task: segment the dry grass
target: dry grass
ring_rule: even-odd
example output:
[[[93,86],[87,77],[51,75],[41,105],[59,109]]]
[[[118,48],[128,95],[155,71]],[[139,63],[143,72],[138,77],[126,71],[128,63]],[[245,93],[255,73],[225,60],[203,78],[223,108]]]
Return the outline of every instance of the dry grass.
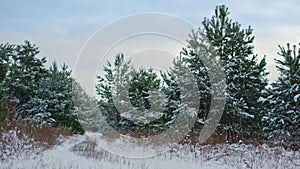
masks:
[[[233,144],[197,145],[179,145],[175,147],[170,151],[157,157],[159,159],[165,161],[180,161],[197,164],[201,165],[212,161],[221,165],[231,166],[233,168],[276,168],[280,169],[283,168],[287,168],[292,169],[300,167],[300,151],[289,151],[281,147],[271,147],[265,144],[257,146],[250,144],[237,144]],[[117,164],[129,165],[131,161],[128,159],[110,154],[108,152],[101,150],[97,147],[96,143],[90,140],[88,140],[77,144],[71,149],[77,154],[85,157],[102,161],[112,161]],[[145,166],[145,168],[149,168],[149,166]]]
[[[0,123],[0,161],[11,159],[15,159],[20,157],[25,154],[31,154],[36,151],[38,154],[37,150],[46,149],[58,144],[60,143],[58,138],[68,136],[70,135],[70,132],[64,129],[60,129],[48,126],[41,126],[37,124],[30,122],[26,122],[18,120],[14,120],[10,121],[6,120],[1,122]]]
[[[225,139],[215,134],[204,144],[200,145],[190,140],[197,140],[197,135],[193,135],[193,137],[188,137],[180,144],[170,151],[158,157],[159,161],[171,160],[169,162],[180,160],[199,165],[210,161],[214,161],[220,164],[225,164],[234,168],[300,168],[300,151],[289,151],[281,147],[276,147],[272,142],[268,143],[273,146],[261,143],[260,140],[254,143],[250,140],[244,140],[244,143],[238,144],[228,142],[224,144]],[[60,129],[48,126],[43,127],[36,124],[20,121],[6,121],[4,122],[0,122],[0,162],[8,159],[17,160],[24,160],[24,157],[32,157],[34,153],[41,153],[41,150],[47,149],[60,143],[58,138],[68,136],[71,134],[65,129]],[[87,140],[75,143],[71,149],[75,154],[96,160],[105,161],[122,166],[128,166],[128,168],[137,168],[136,164],[125,158],[117,157],[103,150],[91,139],[87,139]],[[67,169],[80,168],[77,164],[53,163],[46,162],[44,158],[39,156],[40,161],[30,168],[56,168]],[[120,137],[119,132],[109,131],[102,135],[112,142]],[[150,163],[146,162],[138,165],[139,168],[151,168]],[[12,167],[8,166],[7,169],[11,169],[15,165],[11,165]],[[236,140],[232,140],[234,143]],[[104,168],[100,166],[99,168]]]
[[[91,168],[107,168],[100,164],[112,164],[115,168],[138,169],[149,169],[158,166],[155,168],[162,168],[159,164],[162,162],[171,166],[174,161],[179,162],[188,163],[201,168],[201,165],[210,164],[216,164],[230,166],[229,168],[291,168],[291,169],[300,167],[300,151],[288,151],[281,147],[270,147],[265,144],[257,146],[242,143],[238,144],[192,145],[181,145],[179,144],[169,151],[157,157],[141,160],[136,160],[114,155],[101,149],[97,143],[88,137],[77,140],[77,137],[70,137],[68,141],[64,142],[63,146],[68,145],[69,148],[63,149],[63,151],[68,151],[70,150],[76,154],[83,157],[81,161],[76,162],[61,160],[45,158],[42,156],[36,159],[31,159],[30,165],[24,167],[37,169],[39,168],[52,169],[56,168],[60,169]],[[82,167],[81,163],[81,162],[93,163],[87,167]],[[17,168],[12,164],[7,166],[7,169]],[[67,153],[62,151],[62,149],[57,149],[56,153]],[[153,165],[155,161],[159,165]],[[91,159],[86,161],[84,158]]]
[[[4,132],[14,131],[17,133],[17,137],[21,139],[25,138],[29,138],[36,142],[43,144],[45,146],[50,147],[56,144],[57,142],[57,138],[64,136],[70,136],[70,132],[68,130],[61,128],[57,128],[49,126],[42,126],[32,122],[24,122],[20,120],[15,120],[11,121],[6,121],[0,122],[0,137],[2,137]]]
[[[184,145],[186,144],[191,145],[208,145],[227,144],[242,143],[255,146],[260,146],[264,144],[265,144],[271,147],[283,147],[288,150],[298,151],[300,148],[299,146],[291,145],[284,144],[284,139],[281,139],[281,141],[271,140],[266,139],[261,133],[256,133],[256,135],[251,137],[251,136],[240,138],[242,137],[237,134],[233,134],[228,140],[226,137],[227,134],[225,130],[221,133],[217,133],[215,132],[203,143],[199,143],[200,133],[201,132],[197,132],[191,131],[178,143]],[[120,138],[122,134],[123,135],[126,135],[130,137],[137,138],[148,138],[154,136],[156,135],[154,134],[162,134],[158,132],[157,133],[153,132],[134,130],[136,131],[123,131],[109,130],[102,133],[104,137],[104,139],[110,142],[112,142]],[[160,145],[160,144],[172,141],[172,138],[182,137],[182,135],[166,135],[160,139],[164,139],[162,140],[151,140],[153,141]],[[178,140],[177,139],[173,141],[175,141],[177,144]]]

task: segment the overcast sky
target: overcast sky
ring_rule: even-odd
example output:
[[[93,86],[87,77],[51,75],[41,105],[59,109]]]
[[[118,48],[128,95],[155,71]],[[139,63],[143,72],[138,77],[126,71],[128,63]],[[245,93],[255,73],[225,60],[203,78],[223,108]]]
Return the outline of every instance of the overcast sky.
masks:
[[[232,20],[240,22],[245,29],[250,24],[254,30],[255,42],[255,53],[261,56],[267,55],[268,65],[267,69],[271,72],[270,79],[272,82],[276,76],[276,71],[274,63],[274,58],[278,57],[277,53],[279,50],[278,45],[284,45],[288,42],[295,44],[300,43],[300,3],[296,0],[262,0],[240,1],[236,0],[232,1],[210,0],[153,0],[149,1],[133,0],[108,0],[104,1],[100,0],[87,0],[83,1],[63,0],[40,1],[26,0],[0,0],[0,43],[21,43],[25,40],[29,40],[39,46],[41,51],[40,56],[47,57],[49,63],[54,59],[60,64],[64,62],[68,64],[71,68],[75,65],[75,61],[81,49],[90,36],[103,26],[121,17],[137,13],[146,12],[160,12],[167,13],[181,17],[198,27],[201,26],[204,17],[211,17],[214,12],[215,6],[224,4],[229,7]]]

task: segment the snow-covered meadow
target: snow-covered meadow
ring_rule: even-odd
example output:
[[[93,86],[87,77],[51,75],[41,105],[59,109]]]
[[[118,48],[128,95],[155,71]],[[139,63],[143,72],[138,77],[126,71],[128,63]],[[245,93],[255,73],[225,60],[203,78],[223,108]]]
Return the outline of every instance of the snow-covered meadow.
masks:
[[[208,168],[267,168],[300,168],[300,151],[288,151],[281,147],[270,147],[264,144],[260,146],[247,145],[242,143],[238,144],[224,144],[196,146],[184,145],[179,145],[167,152],[151,158],[133,159],[118,156],[102,150],[91,138],[85,135],[79,135],[59,138],[59,143],[53,147],[44,149],[25,139],[19,139],[14,131],[12,130],[2,136],[2,145],[5,138],[10,138],[10,142],[5,146],[1,146],[1,154],[0,168],[5,169],[79,169],[83,168],[92,169],[178,169],[187,168],[191,169]]]

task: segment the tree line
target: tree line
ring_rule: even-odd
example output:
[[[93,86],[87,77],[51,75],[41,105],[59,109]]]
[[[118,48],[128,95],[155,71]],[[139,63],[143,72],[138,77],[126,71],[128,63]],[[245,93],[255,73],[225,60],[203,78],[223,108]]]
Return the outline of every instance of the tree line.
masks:
[[[136,71],[130,61],[125,61],[123,54],[117,54],[114,63],[108,62],[104,69],[105,75],[98,77],[97,91],[100,97],[99,104],[102,112],[106,115],[108,123],[116,129],[123,132],[140,131],[144,133],[165,131],[173,123],[182,107],[179,85],[175,75],[185,66],[192,72],[197,82],[199,93],[199,107],[197,111],[198,116],[190,134],[198,134],[203,126],[209,112],[212,96],[210,77],[203,61],[204,57],[199,52],[204,41],[203,37],[207,38],[213,46],[224,67],[224,71],[226,78],[226,102],[224,112],[216,132],[227,140],[232,140],[264,138],[283,141],[283,144],[299,145],[300,86],[300,69],[299,65],[300,49],[288,44],[286,48],[279,45],[278,55],[282,57],[276,60],[276,66],[279,72],[279,76],[277,80],[269,85],[266,68],[266,58],[259,59],[257,55],[253,53],[253,44],[254,38],[252,34],[253,30],[250,26],[242,28],[240,24],[230,19],[228,8],[224,6],[217,6],[214,15],[210,18],[205,18],[200,29],[192,31],[188,40],[189,45],[183,48],[179,55],[173,62],[173,67],[168,72],[161,72],[159,76],[151,69],[141,68]],[[134,112],[139,110],[143,110],[148,117],[157,115],[156,119],[146,124],[137,122],[138,120],[128,120]],[[166,107],[161,111],[150,110],[151,104],[155,107]],[[158,92],[163,96],[152,99],[154,91]],[[126,105],[132,105],[131,109],[122,109]],[[129,86],[128,93],[121,93],[128,90],[125,86]],[[143,116],[143,120],[147,122],[147,117]]]
[[[212,82],[200,52],[204,36],[211,43],[223,65],[226,83],[225,96],[225,108],[217,129],[216,133],[225,140],[251,139],[261,137],[268,139],[281,141],[284,145],[299,146],[300,130],[300,48],[288,44],[285,48],[280,45],[278,55],[282,57],[276,60],[276,66],[279,72],[277,80],[269,85],[266,68],[266,58],[259,59],[253,51],[253,43],[254,39],[252,26],[244,28],[237,22],[230,20],[228,8],[223,5],[216,7],[214,15],[210,18],[204,18],[202,25],[198,30],[192,30],[188,40],[188,46],[183,47],[177,58],[173,62],[173,66],[169,71],[157,73],[152,69],[143,68],[135,69],[130,60],[126,61],[124,54],[117,54],[113,63],[107,62],[103,69],[105,75],[97,77],[98,83],[95,89],[99,96],[97,107],[105,117],[107,123],[115,129],[123,133],[138,132],[142,135],[153,134],[164,131],[170,127],[177,118],[184,105],[182,99],[196,94],[191,91],[183,95],[180,90],[180,84],[189,85],[190,81],[183,79],[178,79],[176,75],[182,73],[182,67],[187,67],[192,73],[198,88],[197,96],[198,106],[197,110],[191,110],[191,113],[196,113],[197,118],[189,135],[197,135],[203,126],[210,110],[212,96]],[[79,123],[77,114],[78,110],[87,111],[74,105],[74,91],[72,91],[72,84],[78,85],[71,76],[71,72],[65,64],[60,67],[54,62],[49,68],[45,68],[46,58],[39,59],[36,57],[39,52],[37,47],[26,40],[23,45],[0,44],[0,83],[1,87],[0,96],[1,100],[0,119],[14,119],[33,120],[37,123],[69,128],[74,132],[83,133],[83,129]],[[84,93],[79,86],[77,92]]]
[[[74,111],[74,107],[72,101],[72,81],[71,72],[64,63],[60,69],[56,62],[53,62],[49,68],[45,68],[46,59],[36,57],[39,52],[38,47],[25,40],[25,43],[20,45],[4,44],[0,45],[0,66],[1,72],[0,83],[1,87],[0,96],[1,97],[0,118],[3,119],[7,118],[10,120],[19,119],[32,121],[45,125],[51,125],[57,127],[67,127],[73,132],[78,132],[82,134],[83,130],[80,126]]]

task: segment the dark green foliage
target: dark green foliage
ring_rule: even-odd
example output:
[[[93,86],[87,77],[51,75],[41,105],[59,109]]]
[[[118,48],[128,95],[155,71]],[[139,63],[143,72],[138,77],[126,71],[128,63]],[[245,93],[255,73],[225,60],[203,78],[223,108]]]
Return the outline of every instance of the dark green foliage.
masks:
[[[60,71],[55,62],[49,70],[44,67],[47,59],[43,58],[39,59],[37,56],[39,52],[38,47],[25,40],[25,43],[21,45],[14,45],[6,44],[0,46],[0,54],[1,58],[0,63],[1,75],[0,79],[1,89],[1,114],[7,114],[0,117],[6,117],[8,112],[12,118],[32,120],[42,124],[48,124],[60,127],[69,127],[74,132],[82,133],[83,131],[79,124],[73,111],[72,96],[72,87],[71,72],[67,70],[67,66],[65,64]]]
[[[97,92],[100,97],[99,104],[100,110],[103,114],[105,117],[108,124],[114,128],[117,129],[121,127],[121,123],[126,123],[124,122],[130,123],[130,121],[125,120],[127,119],[121,120],[120,114],[115,106],[112,93],[112,88],[114,84],[114,76],[118,76],[120,80],[116,82],[121,83],[126,83],[129,75],[127,74],[131,71],[130,62],[125,62],[124,64],[124,56],[121,54],[117,54],[115,60],[114,65],[114,69],[109,61],[104,68],[105,75],[103,77],[99,76],[97,77],[98,79],[98,83],[96,87]],[[122,90],[116,92],[117,94],[121,94]],[[118,85],[118,87],[122,87],[122,85]],[[120,78],[124,78],[124,80],[122,79]]]
[[[199,57],[197,51],[198,46],[193,46],[192,47],[193,43],[190,39],[190,42],[189,40],[190,46],[188,46],[189,50],[185,48],[184,47],[181,53],[183,57],[184,56],[182,60],[186,63],[188,64],[188,66],[194,75],[197,80],[197,83],[199,91],[199,102],[200,102],[198,115],[198,119],[195,125],[194,129],[199,131],[202,127],[204,121],[207,117],[210,108],[211,94],[211,85],[209,76],[206,68],[204,65],[203,60],[204,59]],[[193,32],[192,36],[190,36],[194,38],[193,39],[197,41],[199,39],[198,35]]]
[[[157,110],[156,108],[162,107],[163,101],[161,96],[153,96],[154,93],[158,94],[162,93],[160,80],[155,72],[151,69],[147,69],[141,68],[138,70],[133,69],[130,61],[126,62],[125,63],[123,54],[118,54],[115,58],[114,65],[108,62],[104,68],[104,76],[98,76],[98,82],[96,89],[100,97],[99,104],[101,111],[106,118],[106,121],[115,129],[124,131],[141,130],[157,130],[161,129],[163,120],[164,108]]]
[[[4,81],[2,83],[1,87],[5,94],[4,99],[10,102],[14,105],[15,116],[18,118],[25,118],[28,112],[22,109],[22,105],[26,103],[34,93],[33,92],[38,82],[46,73],[46,69],[43,67],[46,60],[45,58],[39,59],[36,56],[39,52],[37,47],[26,40],[25,43],[21,45],[4,45],[1,49],[2,53],[6,56],[8,60],[8,64],[6,69],[6,73]]]
[[[253,44],[254,36],[252,36],[252,30],[250,26],[246,29],[242,29],[240,24],[237,22],[233,22],[229,17],[229,13],[228,8],[223,5],[221,6],[217,6],[215,10],[215,14],[209,19],[205,18],[202,24],[204,28],[204,34],[211,42],[215,47],[218,53],[223,60],[224,64],[236,56],[247,56],[253,53]]]
[[[209,109],[210,99],[210,85],[208,76],[203,64],[201,61],[202,57],[198,53],[199,44],[201,44],[201,36],[205,37],[211,42],[222,61],[225,71],[227,88],[226,91],[226,107],[221,122],[222,127],[227,130],[233,131],[239,134],[239,136],[250,136],[254,133],[259,131],[261,127],[260,119],[261,119],[263,111],[261,108],[262,104],[258,101],[262,92],[265,88],[267,84],[265,65],[266,66],[265,58],[258,62],[256,55],[252,56],[253,52],[253,44],[254,36],[252,36],[252,30],[250,26],[246,29],[242,29],[240,24],[229,19],[229,15],[228,8],[224,6],[218,6],[215,11],[215,15],[210,19],[205,18],[203,22],[203,30],[200,29],[196,32],[192,32],[189,42],[188,50],[184,49],[182,54],[186,55],[186,62],[190,64],[191,69],[198,80],[200,95],[200,113],[199,118],[205,119]]]
[[[280,141],[284,141],[284,144],[292,145],[300,147],[299,138],[300,140],[300,60],[300,47],[296,51],[296,46],[290,47],[289,43],[286,48],[279,46],[280,50],[279,54],[282,58],[282,60],[275,59],[276,63],[276,67],[280,73],[279,77],[275,82],[271,84],[271,88],[269,90],[269,97],[265,100],[266,106],[271,107],[264,118],[264,122],[266,123],[265,130],[268,134],[269,138],[275,139]]]
[[[150,100],[146,98],[150,98],[150,93],[148,92],[155,90],[159,90],[160,85],[160,81],[157,76],[153,71],[152,69],[147,70],[143,68],[141,68],[133,77],[131,80],[129,90],[129,95],[131,102],[131,104],[141,110],[148,109],[150,109],[151,105]]]
[[[72,99],[72,85],[71,70],[70,72],[65,64],[62,67],[60,71],[55,61],[47,72],[43,78],[41,78],[37,84],[37,88],[34,90],[34,94],[27,103],[23,105],[24,109],[28,111],[30,116],[26,117],[32,119],[40,123],[46,123],[58,127],[66,127],[70,128],[73,133],[83,133],[83,130],[80,125],[75,114]]]
[[[5,109],[4,111],[1,105],[0,108],[0,122],[6,119],[7,117],[7,113],[6,115]]]
[[[9,56],[7,54],[8,51],[6,50],[11,50],[11,47],[10,49],[9,44],[4,44],[6,45],[1,44],[0,47],[1,50],[0,51],[1,52],[0,55],[0,83],[2,83],[6,76],[8,66],[9,62],[8,63],[9,59]]]

